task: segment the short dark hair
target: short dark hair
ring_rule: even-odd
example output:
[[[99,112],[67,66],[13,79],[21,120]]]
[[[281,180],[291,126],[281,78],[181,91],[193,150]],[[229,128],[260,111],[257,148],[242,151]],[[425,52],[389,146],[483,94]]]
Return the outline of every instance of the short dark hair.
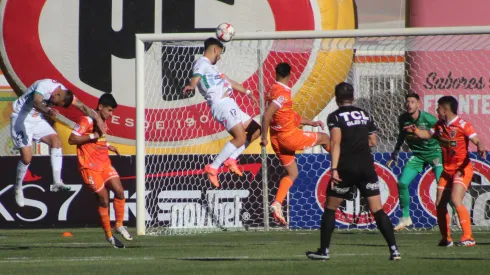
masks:
[[[458,106],[458,102],[456,98],[452,96],[444,96],[438,99],[438,104],[441,105],[449,105],[451,111],[455,114],[457,114]]]
[[[224,45],[218,39],[211,37],[204,41],[204,49],[207,50],[210,46],[215,45],[222,49],[224,49]]]
[[[335,88],[335,93],[336,101],[338,102],[353,101],[354,99],[354,90],[352,85],[348,83],[344,82],[340,82],[342,83],[337,84]]]
[[[417,93],[413,92],[408,92],[408,93],[405,98],[407,100],[409,98],[414,98],[418,100],[416,101],[420,101],[420,97]]]
[[[282,78],[284,78],[290,75],[291,71],[291,67],[288,63],[284,62],[280,62],[276,67],[276,75]]]
[[[118,105],[115,99],[112,94],[108,93],[105,93],[99,97],[98,105],[101,105],[105,107],[112,107],[113,109],[117,108]]]
[[[74,95],[72,91],[70,90],[65,90],[65,94],[63,102],[63,108],[67,108],[71,106],[74,100]]]

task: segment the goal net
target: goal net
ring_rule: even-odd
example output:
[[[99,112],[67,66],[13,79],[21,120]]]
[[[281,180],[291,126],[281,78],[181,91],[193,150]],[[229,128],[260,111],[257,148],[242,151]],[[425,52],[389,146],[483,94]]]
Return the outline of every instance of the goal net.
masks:
[[[402,215],[399,202],[397,181],[405,164],[413,156],[406,146],[402,146],[398,163],[390,167],[387,164],[396,142],[398,133],[398,116],[406,111],[405,96],[409,90],[420,94],[421,109],[435,115],[438,97],[450,94],[459,100],[459,115],[472,124],[484,142],[489,145],[490,83],[490,41],[489,28],[432,29],[364,30],[324,32],[287,32],[238,34],[233,41],[225,44],[225,51],[216,65],[221,72],[253,91],[262,104],[255,105],[249,99],[235,92],[232,96],[242,110],[259,122],[264,111],[264,98],[275,79],[275,66],[281,62],[288,62],[292,67],[291,84],[295,110],[303,117],[326,122],[326,116],[337,108],[334,98],[334,86],[343,81],[354,84],[356,105],[369,111],[374,118],[378,128],[378,145],[373,150],[384,209],[395,225]],[[181,234],[223,230],[237,230],[283,228],[277,225],[269,214],[269,204],[274,199],[280,179],[285,173],[270,147],[261,150],[257,139],[238,159],[243,176],[236,176],[224,168],[218,170],[222,188],[214,188],[203,173],[204,166],[211,162],[231,136],[214,120],[199,90],[184,95],[182,90],[192,76],[192,62],[203,53],[203,41],[214,34],[164,34],[159,35],[137,35],[137,122],[137,126],[138,216],[138,234]],[[290,229],[318,229],[323,211],[326,190],[330,175],[330,155],[318,147],[296,153],[300,173],[289,193],[283,209]],[[410,215],[415,229],[430,229],[437,226],[435,208],[436,181],[428,165],[410,184]],[[471,185],[463,201],[470,212],[474,228],[487,228],[490,224],[490,172],[489,161],[471,153],[475,174]],[[344,202],[337,212],[336,220],[338,228],[359,229],[372,229],[376,227],[374,219],[356,190],[352,190],[352,198]],[[304,127],[308,131],[323,131],[315,128]]]

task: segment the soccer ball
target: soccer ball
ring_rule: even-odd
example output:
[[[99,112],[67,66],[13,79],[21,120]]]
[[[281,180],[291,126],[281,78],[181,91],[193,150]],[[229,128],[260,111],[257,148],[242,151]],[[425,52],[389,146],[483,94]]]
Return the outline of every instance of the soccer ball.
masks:
[[[235,33],[235,29],[234,28],[231,24],[227,23],[221,23],[216,29],[216,37],[220,40],[224,42],[228,42],[231,41]]]

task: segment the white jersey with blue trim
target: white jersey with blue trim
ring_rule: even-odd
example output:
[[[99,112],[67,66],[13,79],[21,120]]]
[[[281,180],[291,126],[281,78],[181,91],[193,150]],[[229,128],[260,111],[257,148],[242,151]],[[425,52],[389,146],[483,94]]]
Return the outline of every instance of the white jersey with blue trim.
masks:
[[[232,92],[232,85],[226,80],[225,75],[219,72],[215,65],[211,64],[210,60],[202,55],[194,62],[193,67],[193,77],[198,76],[202,77],[198,83],[198,88],[200,92],[207,102],[210,107],[217,101],[221,99],[227,91],[230,95]]]
[[[39,94],[43,96],[45,102],[50,99],[52,93],[59,87],[64,90],[68,90],[65,86],[55,80],[49,79],[45,79],[37,81],[28,88],[28,90],[13,103],[13,114],[27,113],[32,116],[37,116],[38,114],[34,107],[34,94]]]

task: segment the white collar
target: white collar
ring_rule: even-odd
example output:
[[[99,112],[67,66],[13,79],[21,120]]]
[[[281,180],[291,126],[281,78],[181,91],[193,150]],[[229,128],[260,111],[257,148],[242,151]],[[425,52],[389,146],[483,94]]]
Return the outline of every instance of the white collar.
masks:
[[[457,120],[459,119],[459,116],[455,116],[457,117],[453,118],[454,119],[449,122],[445,124],[447,125],[445,126],[449,126]]]

